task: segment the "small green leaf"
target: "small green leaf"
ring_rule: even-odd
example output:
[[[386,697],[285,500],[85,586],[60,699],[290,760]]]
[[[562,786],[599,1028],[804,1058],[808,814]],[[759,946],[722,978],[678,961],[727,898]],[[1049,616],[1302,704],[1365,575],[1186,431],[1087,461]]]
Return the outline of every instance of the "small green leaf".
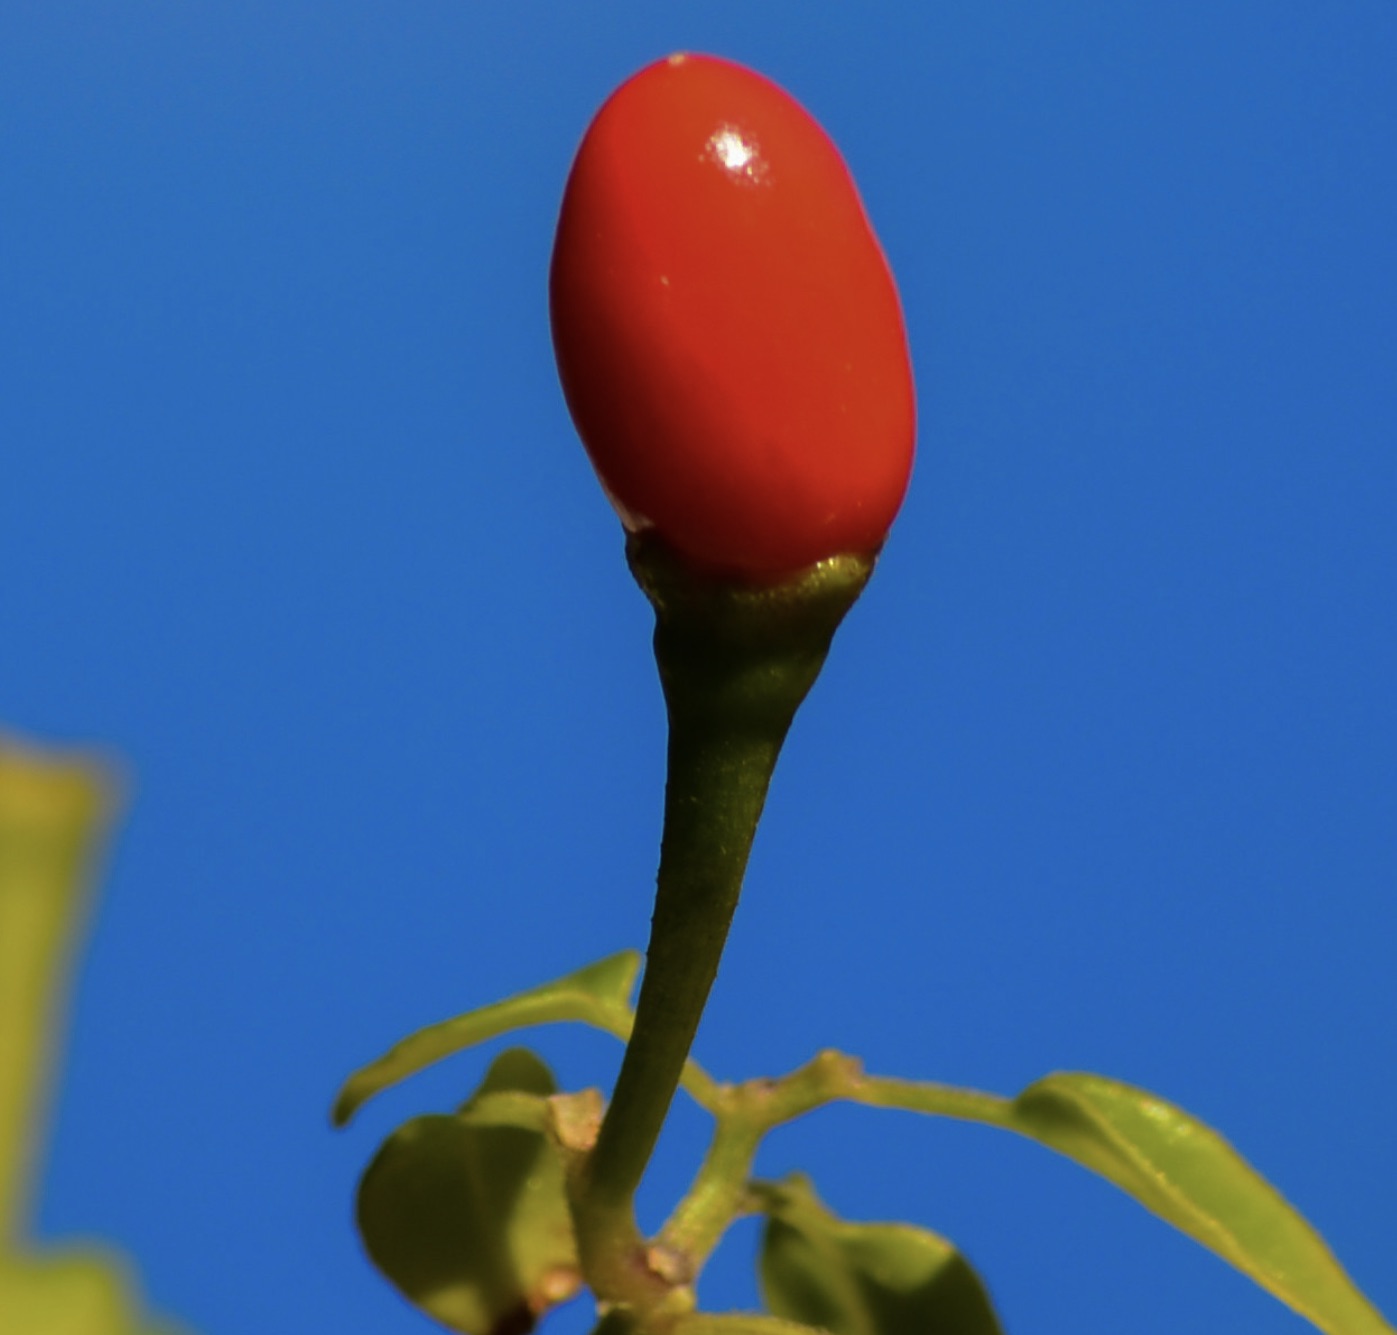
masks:
[[[577,1021],[590,1024],[626,1040],[632,1027],[629,1002],[641,960],[637,951],[623,951],[557,980],[416,1032],[390,1049],[385,1055],[352,1075],[340,1091],[332,1112],[332,1122],[342,1127],[368,1099],[443,1058],[513,1030],[552,1022]]]
[[[485,1077],[469,1099],[461,1108],[462,1113],[478,1111],[488,1096],[512,1093],[546,1099],[557,1092],[556,1082],[548,1065],[530,1049],[520,1047],[508,1049],[498,1054],[487,1071]]]
[[[987,1292],[971,1267],[950,1243],[934,1233],[905,1224],[849,1223],[829,1213],[803,1178],[793,1177],[778,1185],[759,1188],[767,1221],[759,1264],[764,1301],[776,1317],[842,1335],[1001,1335]]]
[[[1077,1073],[1058,1073],[1029,1086],[1012,1104],[1012,1127],[1102,1175],[1179,1229],[1209,1248],[1330,1335],[1393,1335],[1393,1329],[1357,1288],[1317,1232],[1220,1135],[1179,1108],[1143,1090],[1104,1077]]]
[[[448,1328],[471,1335],[525,1335],[542,1312],[576,1294],[581,1282],[566,1195],[561,1154],[544,1131],[548,1096],[556,1089],[549,1071],[533,1053],[517,1048],[499,1055],[471,1101],[457,1114],[421,1116],[403,1125],[387,1139],[362,1177],[357,1200],[358,1225],[368,1253],[376,1265],[406,1297]]]

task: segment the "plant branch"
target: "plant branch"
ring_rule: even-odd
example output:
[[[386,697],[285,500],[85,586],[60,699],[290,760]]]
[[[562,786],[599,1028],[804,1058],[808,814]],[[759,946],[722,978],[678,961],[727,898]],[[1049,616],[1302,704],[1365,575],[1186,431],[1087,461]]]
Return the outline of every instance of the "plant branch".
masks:
[[[662,1231],[659,1243],[669,1254],[681,1258],[695,1276],[728,1227],[740,1215],[760,1209],[750,1183],[756,1152],[764,1136],[780,1125],[835,1101],[945,1116],[1014,1130],[1011,1102],[998,1096],[939,1084],[865,1075],[857,1059],[827,1049],[801,1068],[779,1079],[759,1079],[724,1088],[713,1140],[693,1183]]]

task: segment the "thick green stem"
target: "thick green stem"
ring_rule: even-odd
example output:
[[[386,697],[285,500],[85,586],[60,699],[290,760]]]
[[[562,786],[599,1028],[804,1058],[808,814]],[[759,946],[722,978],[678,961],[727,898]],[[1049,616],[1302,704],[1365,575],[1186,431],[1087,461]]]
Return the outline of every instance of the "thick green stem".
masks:
[[[717,970],[781,739],[726,735],[692,720],[671,723],[669,781],[660,872],[645,973],[637,1005],[636,1023],[589,1168],[589,1211],[611,1236],[628,1229],[633,1197],[661,1129]]]
[[[577,1194],[576,1215],[584,1269],[599,1298],[645,1305],[673,1287],[672,1277],[653,1277],[635,1219],[633,1198],[655,1146],[715,977],[775,762],[796,710],[820,672],[833,632],[869,577],[873,558],[836,557],[781,585],[756,587],[695,575],[653,539],[633,538],[627,548],[633,572],[656,608],[655,650],[669,715],[670,735],[664,833],[650,942],[633,1031],[613,1095]]]

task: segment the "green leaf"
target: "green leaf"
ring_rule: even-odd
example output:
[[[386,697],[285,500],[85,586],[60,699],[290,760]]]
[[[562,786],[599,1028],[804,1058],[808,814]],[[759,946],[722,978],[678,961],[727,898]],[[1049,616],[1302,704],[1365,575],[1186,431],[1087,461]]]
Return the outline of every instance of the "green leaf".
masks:
[[[481,1083],[460,1110],[463,1113],[480,1112],[483,1103],[489,1109],[488,1096],[512,1093],[546,1099],[557,1092],[556,1082],[548,1066],[530,1049],[520,1047],[505,1050],[495,1058]],[[500,1100],[491,1100],[497,1106]]]
[[[1012,1127],[1102,1175],[1188,1235],[1208,1247],[1330,1335],[1393,1335],[1393,1329],[1357,1288],[1317,1232],[1220,1135],[1179,1108],[1143,1090],[1096,1075],[1059,1072],[1032,1085],[1012,1102]]]
[[[26,1232],[42,1138],[40,1131],[73,945],[86,913],[92,855],[111,814],[112,794],[108,777],[89,761],[40,753],[13,743],[0,732],[0,1248],[18,1242]]]
[[[332,1122],[342,1127],[368,1099],[443,1058],[516,1029],[554,1022],[575,1021],[590,1024],[625,1040],[629,1036],[632,1019],[629,1002],[641,961],[638,951],[623,951],[557,980],[416,1032],[390,1049],[385,1055],[352,1075],[340,1091],[332,1112]]]
[[[761,1313],[712,1313],[698,1312],[679,1319],[673,1327],[674,1335],[816,1335],[815,1328]]]
[[[408,1299],[448,1328],[471,1335],[525,1335],[542,1312],[576,1294],[581,1282],[560,1152],[546,1133],[547,1097],[556,1087],[546,1066],[528,1050],[514,1049],[499,1055],[475,1095],[457,1114],[422,1116],[408,1122],[389,1137],[363,1175],[357,1199],[358,1224],[369,1256]]]
[[[797,1176],[759,1189],[767,1219],[759,1261],[763,1298],[775,1317],[843,1335],[1001,1335],[987,1292],[971,1267],[951,1244],[934,1233],[905,1224],[851,1223],[838,1219],[822,1204],[807,1181]]]
[[[158,1335],[141,1311],[139,1300],[125,1267],[115,1256],[93,1251],[25,1251],[0,1260],[0,1331],[26,1335]],[[173,1328],[161,1327],[165,1335],[173,1335]]]
[[[68,985],[74,946],[87,912],[93,856],[111,819],[116,794],[112,775],[94,759],[35,751],[0,733],[0,1333],[19,1335],[156,1335],[156,1328],[142,1312],[134,1278],[117,1254],[93,1249],[37,1249],[25,1244],[30,1203],[40,1156],[47,1086],[60,1036],[61,999]]]

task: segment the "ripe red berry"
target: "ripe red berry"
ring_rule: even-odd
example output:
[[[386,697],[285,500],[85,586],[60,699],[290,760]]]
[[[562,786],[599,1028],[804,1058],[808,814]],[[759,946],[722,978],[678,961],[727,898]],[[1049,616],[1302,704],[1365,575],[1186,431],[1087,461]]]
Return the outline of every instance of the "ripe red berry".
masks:
[[[877,551],[907,490],[914,442],[914,391],[899,301],[888,266],[840,153],[814,119],[780,87],[741,65],[701,55],[675,55],[641,70],[610,96],[587,131],[567,182],[555,244],[550,287],[553,334],[562,385],[577,428],[604,486],[629,528],[653,528],[677,552],[710,570],[762,579],[788,574],[831,555]]]

